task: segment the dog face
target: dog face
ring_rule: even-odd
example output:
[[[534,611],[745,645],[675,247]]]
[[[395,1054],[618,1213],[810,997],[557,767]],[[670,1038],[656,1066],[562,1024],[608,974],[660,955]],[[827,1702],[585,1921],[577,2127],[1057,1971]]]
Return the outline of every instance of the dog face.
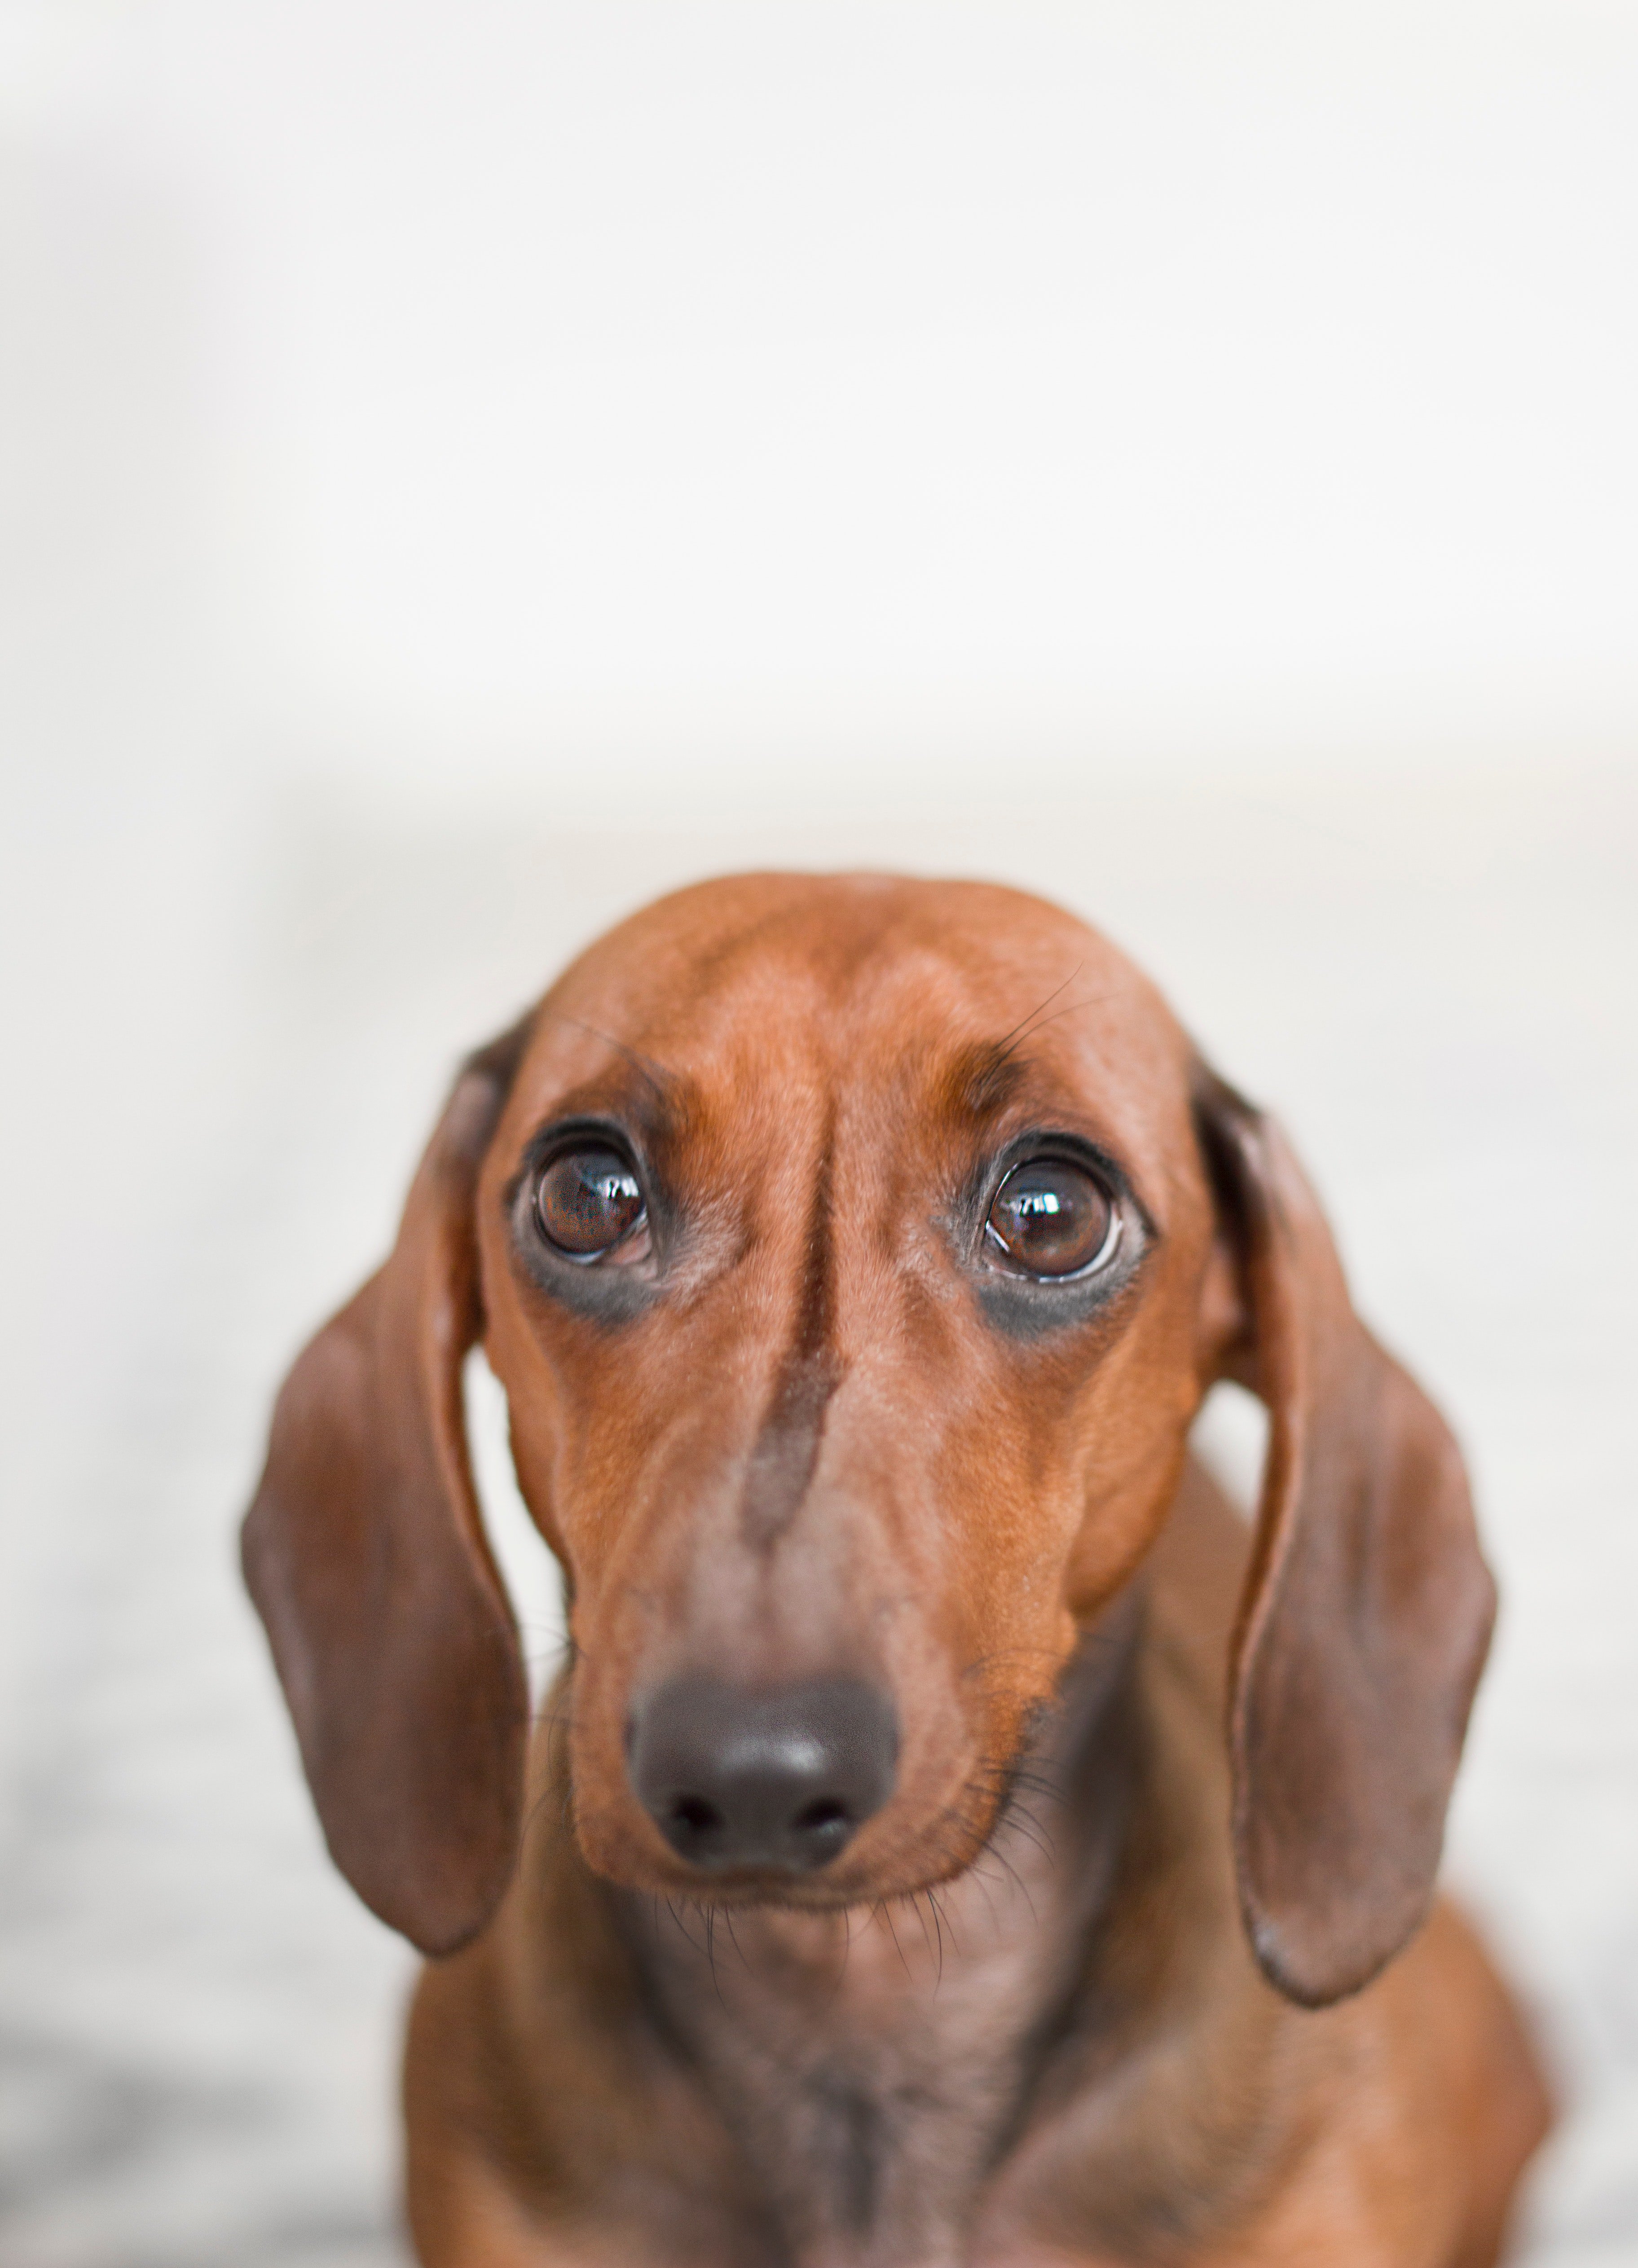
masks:
[[[1454,1452],[1435,1413],[1356,1323],[1323,1220],[1279,1136],[1203,1068],[1154,988],[1104,940],[1040,902],[983,886],[755,875],[681,893],[615,930],[573,966],[519,1031],[469,1066],[425,1158],[392,1260],[304,1354],[285,1388],[245,1548],[334,1854],[375,1908],[433,1951],[471,1935],[503,1889],[516,1851],[525,1704],[515,1639],[478,1522],[461,1435],[459,1359],[478,1336],[507,1392],[520,1489],[567,1574],[574,1653],[571,1747],[575,1829],[589,1865],[619,1883],[797,1904],[860,1903],[938,1882],[977,1855],[1034,1712],[1050,1702],[1079,1633],[1129,1586],[1172,1498],[1192,1416],[1213,1378],[1232,1370],[1270,1403],[1273,1439],[1233,1681],[1236,1852],[1248,1924],[1265,1969],[1294,1997],[1321,2000],[1364,1980],[1412,1928],[1424,1901],[1491,1604]]]
[[[975,1856],[1030,1714],[1048,1700],[1082,1624],[1129,1579],[1169,1498],[1214,1350],[1199,1339],[1215,1213],[1191,1120],[1190,1049],[1150,986],[1109,946],[1052,909],[992,888],[754,878],[668,900],[594,946],[543,1002],[479,1179],[476,1207],[486,1351],[507,1393],[521,1491],[567,1571],[572,1603],[574,1818],[588,1862],[615,1880],[647,1889],[695,1889],[708,1866],[714,1896],[849,1904],[933,1883]],[[746,1737],[736,1688],[776,1718],[741,1775],[775,1774],[782,1745],[893,1751],[792,1778],[785,1822],[708,1752]],[[660,1719],[693,1704],[714,1721],[682,1747]],[[790,1822],[815,1807],[810,1849]]]

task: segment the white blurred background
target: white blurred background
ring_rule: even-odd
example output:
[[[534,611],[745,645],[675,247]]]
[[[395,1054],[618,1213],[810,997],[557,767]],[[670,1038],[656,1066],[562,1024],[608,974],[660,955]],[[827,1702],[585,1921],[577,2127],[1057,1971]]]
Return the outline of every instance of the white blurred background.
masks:
[[[393,2235],[394,2039],[409,1962],[328,1870],[231,1553],[272,1388],[296,1341],[374,1262],[448,1069],[611,917],[668,883],[755,860],[979,872],[1046,887],[1111,929],[1155,971],[1225,1071],[1284,1112],[1332,1206],[1364,1308],[1442,1395],[1468,1444],[1508,1606],[1452,1833],[1452,1867],[1538,2007],[1570,2105],[1531,2210],[1531,2268],[1629,2268],[1638,2255],[1638,1498],[1631,1443],[1638,1016],[1638,6],[1621,0],[1457,4],[662,0],[568,9],[551,0],[0,0],[0,902],[6,1005],[0,1664],[0,2258],[21,2268],[387,2268]],[[548,1587],[519,1538],[509,1546],[537,1654],[552,1645]],[[507,1521],[493,1389],[476,1379],[481,1467]]]

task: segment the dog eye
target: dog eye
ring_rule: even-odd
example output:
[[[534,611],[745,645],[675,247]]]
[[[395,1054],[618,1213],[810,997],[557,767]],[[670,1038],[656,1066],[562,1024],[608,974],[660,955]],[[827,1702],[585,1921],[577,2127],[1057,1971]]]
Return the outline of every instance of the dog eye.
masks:
[[[575,1261],[593,1261],[621,1246],[620,1259],[636,1259],[646,1249],[646,1206],[641,1187],[628,1160],[606,1146],[588,1146],[563,1152],[542,1169],[535,1190],[535,1211],[542,1233],[556,1248]]]
[[[991,1205],[985,1228],[986,1241],[999,1249],[1014,1267],[1040,1278],[1063,1278],[1084,1273],[1111,1256],[1118,1238],[1119,1219],[1109,1193],[1089,1170],[1063,1159],[1044,1158],[1020,1163],[1006,1174]]]

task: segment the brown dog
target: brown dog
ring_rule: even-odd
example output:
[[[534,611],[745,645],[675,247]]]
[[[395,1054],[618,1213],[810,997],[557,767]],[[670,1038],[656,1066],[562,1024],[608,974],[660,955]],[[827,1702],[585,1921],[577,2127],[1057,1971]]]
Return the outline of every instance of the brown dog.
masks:
[[[1448,1796],[1494,1611],[1457,1451],[1434,1407],[1355,1319],[1326,1224],[1280,1134],[1203,1067],[1152,986],[1095,933],[1031,898],[985,886],[761,875],[684,891],[614,930],[461,1077],[412,1189],[392,1258],[303,1353],[282,1394],[244,1547],[331,1851],[365,1900],[428,1953],[407,2060],[410,2219],[428,2268],[863,2268],[1185,2263],[1202,2268],[1481,2268],[1496,2258],[1516,2180],[1548,2122],[1544,2088],[1509,1998],[1462,1920],[1430,1899]],[[566,1574],[572,1655],[528,1758],[526,1686],[513,1620],[483,1535],[461,1432],[461,1358],[478,1339],[507,1392],[520,1490]],[[1219,1377],[1248,1382],[1268,1406],[1271,1443],[1254,1537],[1186,1454],[1191,1418]]]

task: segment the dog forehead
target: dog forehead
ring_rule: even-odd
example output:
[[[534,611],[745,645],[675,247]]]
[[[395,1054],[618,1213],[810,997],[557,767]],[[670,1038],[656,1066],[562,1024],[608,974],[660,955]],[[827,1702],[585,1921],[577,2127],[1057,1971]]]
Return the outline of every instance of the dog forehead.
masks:
[[[542,1021],[588,1025],[623,1044],[690,1051],[697,1063],[749,1039],[763,1045],[786,1029],[799,1037],[845,1036],[850,1045],[874,1029],[930,1026],[945,1014],[954,1040],[1015,1038],[1096,1009],[1098,1026],[1170,1040],[1177,1027],[1154,985],[1107,939],[1054,904],[1000,885],[867,875],[774,874],[727,877],[660,899],[606,932],[572,964],[542,1003]]]
[[[1005,1064],[1019,1105],[1051,1119],[1073,1109],[1140,1165],[1171,1150],[1188,1108],[1189,1043],[1154,984],[1108,939],[1053,904],[1005,886],[863,875],[750,874],[704,884],[658,901],[606,932],[573,962],[541,1003],[513,1098],[513,1127],[613,1083],[688,1098],[687,1117],[719,1123],[771,1108],[790,1133],[806,1115],[825,1116],[852,1091],[918,1110],[933,1096],[963,1108],[963,1083],[985,1093],[986,1067]]]

